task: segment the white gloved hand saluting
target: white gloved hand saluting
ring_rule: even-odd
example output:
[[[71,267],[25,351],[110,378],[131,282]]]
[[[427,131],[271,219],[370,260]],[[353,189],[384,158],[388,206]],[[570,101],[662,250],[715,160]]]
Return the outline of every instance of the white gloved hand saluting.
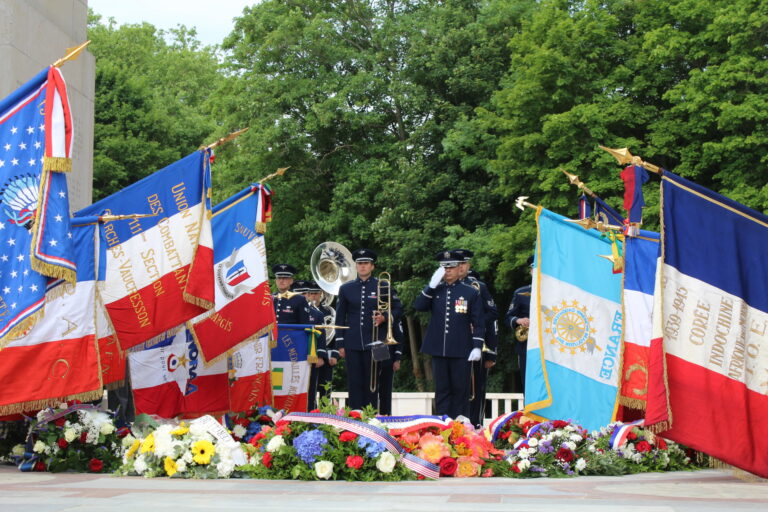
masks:
[[[444,267],[440,266],[434,273],[430,280],[429,284],[430,288],[436,288],[440,283],[443,278],[445,271]]]
[[[480,361],[481,359],[481,349],[477,348],[474,348],[470,353],[468,359],[468,361],[473,362]]]

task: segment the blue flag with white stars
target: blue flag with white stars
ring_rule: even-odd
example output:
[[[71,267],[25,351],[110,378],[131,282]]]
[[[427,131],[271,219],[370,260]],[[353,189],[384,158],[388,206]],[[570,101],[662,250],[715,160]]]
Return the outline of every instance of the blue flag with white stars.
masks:
[[[46,285],[53,278],[75,282],[76,270],[72,248],[72,235],[69,228],[69,208],[66,177],[62,172],[71,170],[72,124],[64,81],[58,69],[52,67],[42,71],[31,80],[0,102],[0,348],[13,338],[23,335],[43,312]]]

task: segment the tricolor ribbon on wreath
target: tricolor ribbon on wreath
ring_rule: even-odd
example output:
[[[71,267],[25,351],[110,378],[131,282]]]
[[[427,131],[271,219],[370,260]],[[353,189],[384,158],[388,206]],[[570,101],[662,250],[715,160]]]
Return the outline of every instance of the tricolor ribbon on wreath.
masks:
[[[378,427],[352,419],[324,413],[300,413],[294,412],[282,417],[278,414],[274,419],[275,423],[281,420],[292,422],[298,422],[328,425],[344,429],[377,442],[383,443],[388,451],[399,458],[406,467],[427,478],[435,479],[439,478],[439,466],[406,452],[404,448],[391,436],[384,430]]]

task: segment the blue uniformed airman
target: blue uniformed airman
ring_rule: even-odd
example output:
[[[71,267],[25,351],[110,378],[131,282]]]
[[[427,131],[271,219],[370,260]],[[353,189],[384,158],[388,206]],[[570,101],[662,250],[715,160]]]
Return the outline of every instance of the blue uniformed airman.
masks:
[[[369,249],[358,249],[352,253],[356,266],[357,278],[342,285],[339,290],[336,314],[336,324],[350,328],[338,331],[335,340],[340,355],[346,359],[347,384],[349,395],[348,405],[355,410],[370,405],[378,407],[376,390],[378,378],[378,365],[373,359],[371,344],[380,340],[386,332],[385,323],[390,313],[395,323],[402,316],[402,306],[394,289],[391,292],[391,311],[382,315],[378,310],[379,280],[372,275],[377,257],[376,253]],[[374,324],[380,335],[378,340],[373,339]],[[372,370],[376,372],[372,380]]]
[[[530,323],[531,284],[515,289],[513,297],[508,310],[505,316],[506,323],[514,333],[513,346],[518,359],[523,394],[525,389],[525,374],[528,330]],[[530,269],[532,270],[534,260],[532,255],[527,262]]]
[[[414,307],[417,311],[431,311],[431,316],[420,352],[431,355],[435,385],[435,412],[439,415],[447,415],[453,418],[463,416],[468,418],[470,409],[470,384],[471,362],[480,361],[485,334],[484,310],[480,292],[471,286],[459,280],[460,273],[459,264],[465,259],[454,251],[442,251],[435,256],[440,265],[431,278],[429,283],[415,300]]]

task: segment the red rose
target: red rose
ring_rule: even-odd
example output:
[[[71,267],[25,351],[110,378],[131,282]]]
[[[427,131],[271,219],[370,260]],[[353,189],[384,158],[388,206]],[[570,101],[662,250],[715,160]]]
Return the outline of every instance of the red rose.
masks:
[[[310,411],[308,412],[313,413],[319,413],[320,411],[320,410],[316,408]]]
[[[641,441],[640,441],[636,444],[636,448],[638,452],[648,452],[652,449],[651,444],[644,440]]]
[[[568,424],[568,422],[567,421],[559,420],[554,420],[552,424],[554,428],[558,428],[557,429],[566,427]]]
[[[453,475],[456,471],[458,467],[458,464],[455,458],[449,457],[444,457],[439,461],[440,472],[440,476],[449,476]]]
[[[509,438],[512,433],[511,431],[504,431],[506,432],[502,432],[499,436],[500,439],[505,440]]]
[[[104,464],[102,460],[95,458],[91,458],[89,464],[89,470],[92,472],[101,472],[103,468]]]
[[[54,421],[54,424],[58,427],[62,427],[64,426],[66,422],[66,418],[64,417],[60,417]]]
[[[36,471],[46,471],[47,468],[46,467],[45,463],[41,461],[37,461],[34,466],[33,470]]]
[[[418,476],[417,474],[417,480],[423,480],[425,479],[424,475],[419,474]]]
[[[631,441],[637,439],[638,435],[633,432],[631,430],[627,436],[627,439]]]
[[[272,455],[270,452],[266,452],[262,455],[262,459],[261,461],[263,465],[267,468],[271,468],[272,462]]]
[[[361,419],[362,417],[361,413],[359,411],[353,410],[354,411],[350,411],[349,416],[356,419]]]
[[[87,439],[87,432],[82,432],[79,439],[81,443],[86,443]]]
[[[355,455],[353,456],[348,456],[346,459],[346,465],[353,469],[358,469],[363,466],[364,460],[360,455]]]
[[[339,440],[343,442],[347,442],[354,441],[358,436],[354,433],[349,431],[345,431],[340,434],[339,439]]]
[[[556,454],[556,458],[564,462],[570,462],[573,460],[574,456],[573,452],[567,448],[561,447]]]
[[[64,438],[59,438],[57,442],[58,445],[62,450],[67,448],[69,444]]]
[[[276,427],[285,426],[283,425],[288,425],[290,422],[286,420],[281,420],[276,423]]]
[[[485,477],[485,478],[494,476],[494,473],[492,469],[490,468],[486,468],[481,475],[481,477]]]
[[[512,466],[512,468],[513,472],[517,473],[521,473],[521,469],[519,468],[518,463],[514,463]]]
[[[239,418],[235,420],[235,424],[237,424],[247,428],[250,424],[250,421],[246,418]]]
[[[657,437],[656,440],[656,442],[658,449],[662,450],[666,450],[667,449],[667,445],[666,441],[662,438],[661,437]]]
[[[289,434],[291,431],[288,422],[285,423],[279,422],[275,429],[275,434],[278,435]]]

